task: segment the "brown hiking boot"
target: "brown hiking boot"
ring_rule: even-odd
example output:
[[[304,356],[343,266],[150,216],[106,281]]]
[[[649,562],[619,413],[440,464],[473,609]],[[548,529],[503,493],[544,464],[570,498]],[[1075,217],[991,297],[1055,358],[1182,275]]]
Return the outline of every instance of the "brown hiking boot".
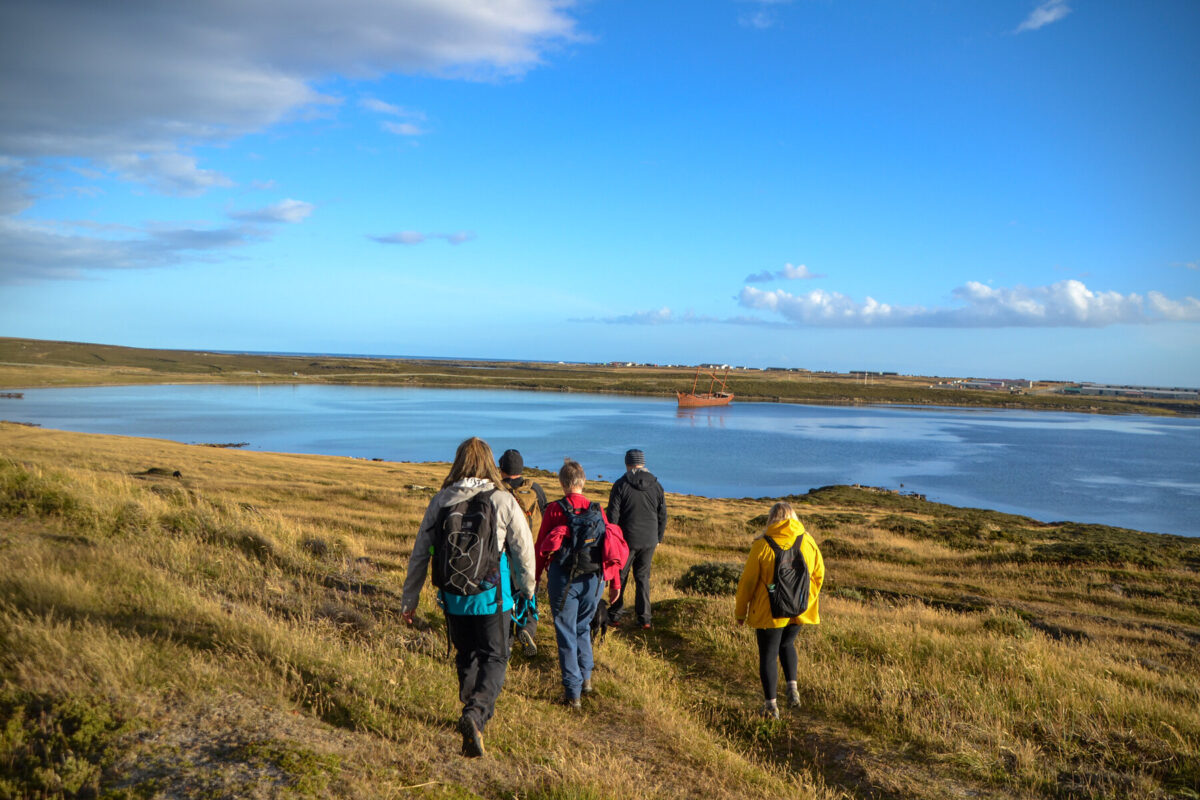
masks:
[[[457,727],[462,736],[462,755],[471,758],[484,756],[485,751],[481,732],[470,717],[465,714],[460,719]]]

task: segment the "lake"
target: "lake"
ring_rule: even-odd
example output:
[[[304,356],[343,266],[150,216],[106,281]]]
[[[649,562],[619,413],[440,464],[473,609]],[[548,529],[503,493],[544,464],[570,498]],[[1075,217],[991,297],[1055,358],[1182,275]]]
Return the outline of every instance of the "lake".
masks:
[[[837,407],[739,402],[726,408],[679,411],[671,400],[587,394],[320,385],[256,386],[205,385],[25,389],[23,399],[0,399],[0,418],[67,430],[163,438],[189,443],[248,442],[251,450],[339,455],[402,461],[450,461],[458,442],[473,434],[488,440],[497,454],[513,446],[523,453],[526,464],[556,470],[566,455],[581,461],[590,477],[612,480],[622,474],[624,450],[637,446],[646,452],[647,464],[669,491],[718,497],[754,497],[796,494],[822,485],[859,483],[921,493],[933,501],[1018,513],[1046,521],[1071,520],[1200,537],[1200,419],[1092,415],[1046,412],[869,406]]]

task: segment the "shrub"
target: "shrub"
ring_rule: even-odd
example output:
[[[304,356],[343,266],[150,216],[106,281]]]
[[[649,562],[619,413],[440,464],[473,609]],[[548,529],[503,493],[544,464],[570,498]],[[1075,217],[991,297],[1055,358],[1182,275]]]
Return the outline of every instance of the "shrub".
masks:
[[[756,531],[760,531],[766,527],[768,518],[768,514],[764,513],[756,516],[750,519],[746,522],[747,528]]]
[[[892,533],[923,538],[928,538],[931,534],[931,529],[929,525],[921,520],[899,515],[891,514],[880,519],[877,526]]]
[[[42,517],[55,516],[66,517],[78,512],[80,504],[65,488],[49,480],[37,471],[30,471],[10,461],[0,461],[0,514],[7,516],[29,516]]]
[[[111,760],[114,738],[125,726],[107,705],[80,697],[57,697],[6,690],[0,694],[0,718],[7,721],[0,733],[0,763],[6,767],[0,774],[0,797],[95,797],[99,795],[102,767]]]
[[[985,630],[1002,635],[1022,639],[1032,637],[1032,630],[1026,622],[1018,617],[1006,614],[996,614],[984,619],[982,625]]]
[[[736,593],[742,570],[741,565],[729,563],[707,562],[690,567],[675,583],[676,587],[682,591],[708,595],[730,595]]]

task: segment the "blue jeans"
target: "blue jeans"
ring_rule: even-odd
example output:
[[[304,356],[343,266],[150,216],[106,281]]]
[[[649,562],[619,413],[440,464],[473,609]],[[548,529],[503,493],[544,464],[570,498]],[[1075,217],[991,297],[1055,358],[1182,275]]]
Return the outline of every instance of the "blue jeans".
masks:
[[[593,660],[590,626],[596,612],[604,584],[599,572],[579,577],[567,584],[567,574],[552,562],[547,571],[547,586],[554,618],[554,625],[563,686],[568,697],[575,698],[580,695],[583,683],[591,677]]]

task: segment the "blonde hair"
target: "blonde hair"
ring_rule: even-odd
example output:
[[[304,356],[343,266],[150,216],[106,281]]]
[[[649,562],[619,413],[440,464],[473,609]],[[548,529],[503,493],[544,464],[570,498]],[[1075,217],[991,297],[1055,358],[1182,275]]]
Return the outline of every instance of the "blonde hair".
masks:
[[[768,527],[786,519],[797,519],[797,515],[790,503],[782,501],[774,504],[771,508],[768,515],[767,523]]]
[[[456,451],[455,458],[448,475],[441,486],[445,488],[465,478],[480,478],[489,480],[498,488],[503,485],[502,478],[495,464],[492,450],[485,441],[477,437],[471,437],[460,444]]]
[[[559,480],[564,492],[568,492],[573,488],[577,486],[581,487],[585,484],[586,478],[584,470],[578,462],[566,457],[563,465],[560,469],[558,474]]]

